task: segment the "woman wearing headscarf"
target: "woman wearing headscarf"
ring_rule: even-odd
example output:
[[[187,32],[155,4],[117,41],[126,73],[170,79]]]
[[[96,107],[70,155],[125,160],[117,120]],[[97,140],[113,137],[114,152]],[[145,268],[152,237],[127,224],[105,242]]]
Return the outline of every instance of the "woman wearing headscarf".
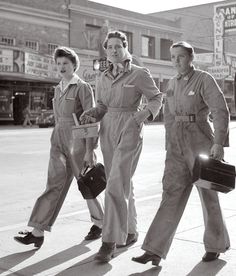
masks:
[[[159,112],[162,102],[162,95],[158,89],[148,69],[134,65],[130,54],[128,51],[128,44],[126,35],[119,31],[112,31],[107,34],[104,45],[109,63],[109,68],[103,72],[99,80],[97,91],[97,98],[96,107],[84,112],[80,118],[81,123],[86,123],[91,122],[94,117],[97,121],[101,121],[100,128],[100,138],[101,148],[103,155],[107,182],[107,186],[105,192],[105,209],[102,234],[102,246],[94,259],[103,262],[108,262],[113,256],[116,247],[120,247],[129,245],[137,241],[138,234],[137,229],[137,216],[135,207],[132,178],[138,163],[143,143],[142,130],[143,124],[146,119],[154,119]],[[144,110],[140,110],[139,107],[143,96],[148,100]]]

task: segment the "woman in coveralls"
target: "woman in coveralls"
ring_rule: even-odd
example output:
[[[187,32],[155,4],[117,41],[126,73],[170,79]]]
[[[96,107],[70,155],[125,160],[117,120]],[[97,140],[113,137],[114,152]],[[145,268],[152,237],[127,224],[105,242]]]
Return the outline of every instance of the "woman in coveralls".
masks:
[[[222,160],[224,153],[223,146],[228,146],[228,134],[229,114],[223,94],[213,77],[209,73],[195,69],[192,63],[194,55],[194,51],[192,46],[185,42],[177,42],[171,46],[170,50],[172,62],[178,74],[172,79],[169,82],[166,95],[166,101],[164,111],[164,117],[166,132],[166,157],[164,174],[163,179],[163,188],[162,201],[155,217],[148,231],[142,246],[145,253],[141,256],[132,258],[132,260],[144,264],[152,260],[152,265],[158,265],[162,258],[165,259],[192,189],[192,171],[195,158],[201,153],[210,154],[214,159]],[[217,192],[197,187],[202,206],[205,227],[204,242],[206,252],[202,259],[203,261],[208,262],[217,259],[221,253],[225,252],[230,246],[229,236],[224,221],[220,205]],[[213,117],[214,135],[208,120],[209,113],[210,111]]]
[[[115,246],[119,247],[126,246],[137,241],[137,217],[134,200],[133,187],[132,179],[138,162],[142,147],[142,129],[143,123],[147,118],[154,119],[158,113],[162,103],[162,96],[148,70],[131,63],[131,56],[128,50],[128,45],[126,35],[118,31],[114,31],[107,34],[104,45],[110,65],[108,69],[104,71],[99,80],[97,92],[97,102],[96,107],[84,112],[80,118],[82,124],[90,122],[92,117],[101,122],[100,127],[100,137],[101,149],[103,154],[107,183],[105,194],[105,208],[102,235],[102,246],[94,259],[103,262],[107,262],[113,257]],[[141,99],[143,95],[147,98],[147,103],[145,109],[138,111]]]
[[[92,107],[94,102],[92,89],[89,84],[80,79],[75,72],[79,67],[79,59],[76,53],[72,49],[65,47],[60,47],[55,50],[54,57],[58,71],[62,78],[60,82],[56,87],[53,102],[53,106],[56,124],[51,137],[51,144],[50,157],[48,171],[48,177],[46,189],[42,195],[37,199],[27,226],[34,227],[32,232],[18,232],[25,236],[17,236],[13,238],[19,242],[25,244],[29,244],[34,243],[35,247],[40,247],[44,240],[44,231],[51,231],[51,228],[57,217],[63,203],[72,181],[74,177],[78,178],[83,167],[87,162],[91,167],[94,163],[94,151],[95,144],[93,138],[83,139],[73,139],[72,134],[72,128],[75,124],[74,123],[72,114],[75,113],[78,118],[84,110]],[[98,199],[87,200],[87,204],[91,215],[91,219],[94,224],[85,239],[95,239],[101,237],[101,229],[103,217],[103,208]]]

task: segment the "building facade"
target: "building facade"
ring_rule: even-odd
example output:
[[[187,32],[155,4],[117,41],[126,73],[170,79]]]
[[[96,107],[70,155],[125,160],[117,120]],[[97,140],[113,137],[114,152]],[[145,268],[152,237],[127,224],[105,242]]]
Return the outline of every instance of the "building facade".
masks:
[[[31,113],[36,116],[41,109],[52,109],[51,100],[53,96],[54,87],[59,81],[52,58],[52,54],[55,48],[60,45],[71,47],[78,53],[81,63],[78,73],[80,77],[87,81],[94,87],[100,71],[93,68],[94,60],[105,59],[105,54],[101,44],[109,30],[120,30],[127,34],[129,45],[129,50],[132,54],[135,63],[148,67],[160,91],[165,91],[165,86],[174,73],[170,59],[169,47],[173,42],[185,39],[194,45],[197,55],[197,66],[204,68],[213,67],[214,53],[214,42],[215,38],[213,17],[214,13],[214,4],[203,5],[189,8],[150,14],[146,15],[112,7],[85,0],[12,0],[0,1],[0,21],[1,25],[0,34],[0,120],[9,120],[19,124],[22,120],[22,109],[29,104]],[[235,48],[229,43],[223,45],[227,51],[227,58],[231,57],[230,62],[234,65]],[[228,38],[232,39],[231,32]]]
[[[65,45],[69,45],[69,23],[68,12],[62,6],[65,1],[32,1],[22,0],[18,1],[10,0],[8,1],[0,1],[0,22],[1,26],[0,33],[0,120],[12,122],[19,124],[23,121],[22,112],[25,106],[29,105],[33,119],[38,115],[41,109],[47,109],[52,108],[53,86],[59,81],[51,55],[57,45],[61,44]]]
[[[232,118],[236,118],[236,89],[235,85],[236,77],[235,75],[236,71],[236,0],[228,0],[190,7],[155,13],[152,15],[157,17],[175,21],[180,19],[182,33],[182,39],[187,41],[193,45],[196,53],[195,62],[196,67],[206,70],[214,76],[224,93],[230,112]]]

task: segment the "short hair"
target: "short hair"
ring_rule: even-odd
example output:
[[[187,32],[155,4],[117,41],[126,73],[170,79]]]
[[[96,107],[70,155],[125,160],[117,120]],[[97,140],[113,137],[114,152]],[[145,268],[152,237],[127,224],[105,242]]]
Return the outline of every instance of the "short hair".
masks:
[[[194,48],[188,43],[184,41],[178,41],[180,42],[173,43],[170,48],[170,49],[180,47],[184,48],[188,52],[190,56],[193,55],[194,55]]]
[[[69,47],[61,46],[55,49],[53,56],[55,63],[58,57],[65,57],[69,59],[73,64],[75,67],[74,71],[75,71],[79,68],[80,64],[79,58],[75,51]]]
[[[112,31],[108,32],[108,33],[103,44],[104,49],[107,49],[108,40],[111,38],[117,38],[121,40],[124,48],[126,48],[128,46],[128,42],[127,37],[123,32],[119,31]]]

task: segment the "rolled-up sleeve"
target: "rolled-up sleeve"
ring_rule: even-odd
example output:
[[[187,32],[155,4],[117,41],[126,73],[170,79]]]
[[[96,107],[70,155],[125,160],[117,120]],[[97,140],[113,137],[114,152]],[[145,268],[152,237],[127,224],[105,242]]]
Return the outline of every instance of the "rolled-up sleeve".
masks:
[[[162,105],[162,102],[163,98],[162,94],[157,87],[151,75],[149,70],[146,68],[141,68],[141,70],[139,70],[138,79],[138,85],[137,85],[140,90],[140,94],[141,93],[145,96],[147,100],[147,105],[146,103],[145,109],[148,109],[152,115],[152,118],[147,118],[153,120],[154,120],[158,113]]]

